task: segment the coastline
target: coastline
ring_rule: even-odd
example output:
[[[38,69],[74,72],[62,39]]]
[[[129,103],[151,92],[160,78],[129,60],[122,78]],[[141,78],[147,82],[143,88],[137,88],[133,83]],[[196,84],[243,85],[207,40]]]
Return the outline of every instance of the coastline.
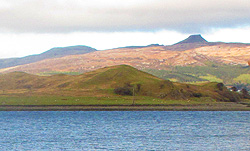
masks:
[[[226,104],[216,105],[177,105],[179,104],[173,105],[123,105],[0,105],[0,111],[250,111],[250,107],[246,105],[233,103],[224,103]]]

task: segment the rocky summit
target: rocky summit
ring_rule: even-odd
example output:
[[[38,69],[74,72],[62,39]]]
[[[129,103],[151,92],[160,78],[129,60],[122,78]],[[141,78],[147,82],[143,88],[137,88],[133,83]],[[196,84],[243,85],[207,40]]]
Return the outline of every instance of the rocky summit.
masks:
[[[191,35],[186,39],[177,43],[177,44],[192,43],[208,43],[208,41],[203,38],[200,34],[196,35]]]

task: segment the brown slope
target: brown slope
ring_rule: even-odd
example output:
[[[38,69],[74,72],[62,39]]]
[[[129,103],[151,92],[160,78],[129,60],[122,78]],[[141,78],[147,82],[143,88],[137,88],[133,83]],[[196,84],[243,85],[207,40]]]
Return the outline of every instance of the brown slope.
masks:
[[[157,47],[151,47],[135,49],[125,49],[127,48],[109,50],[90,53],[87,55],[77,55],[45,60],[34,63],[29,64],[0,70],[3,72],[22,71],[35,74],[38,73],[50,71],[71,71],[84,72],[93,70],[107,66],[117,65],[124,64],[130,65],[140,69],[145,68],[162,68],[162,69],[166,68],[170,65],[182,65],[184,62],[176,62],[176,57],[179,61],[179,58],[183,58],[187,63],[191,64],[195,62],[195,59],[193,59],[193,53],[190,57],[188,51],[184,52],[164,51],[164,48],[161,46]]]
[[[0,72],[5,72],[22,71],[35,74],[43,72],[54,71],[67,71],[82,72],[91,71],[103,67],[124,64],[130,65],[139,69],[147,68],[162,69],[167,69],[172,66],[203,65],[208,61],[220,63],[231,64],[237,64],[246,65],[250,57],[250,46],[242,44],[227,44],[223,43],[218,45],[210,46],[206,46],[194,49],[182,51],[173,51],[165,50],[164,46],[160,46],[139,48],[132,49],[124,48],[101,51],[80,55],[67,56],[65,57],[45,60],[34,63],[9,68],[1,69]]]
[[[194,50],[196,53],[201,54],[213,59],[213,61],[220,62],[220,63],[238,65],[236,64],[243,65],[247,65],[247,62],[250,58],[250,45],[244,44],[239,44],[233,43],[231,44],[223,44],[212,46],[210,46],[198,48]]]
[[[14,58],[0,59],[0,69],[14,66],[21,65],[22,65],[39,61],[46,59],[55,58],[59,58],[64,56],[71,55],[83,54],[93,52],[98,50],[95,49],[87,46],[79,45],[78,46],[60,47],[53,48],[47,51],[40,54],[32,55],[24,57],[18,58]]]

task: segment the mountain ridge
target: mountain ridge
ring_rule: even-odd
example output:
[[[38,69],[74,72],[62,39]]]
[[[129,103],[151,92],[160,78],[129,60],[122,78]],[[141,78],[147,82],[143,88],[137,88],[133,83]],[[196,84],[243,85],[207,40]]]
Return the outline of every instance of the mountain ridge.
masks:
[[[32,63],[0,69],[0,73],[3,73],[17,71],[23,71],[28,73],[37,74],[45,74],[51,72],[77,72],[81,73],[90,71],[109,66],[124,64],[130,65],[138,69],[142,70],[147,69],[168,70],[172,70],[176,66],[205,66],[209,63],[220,64],[236,65],[247,66],[250,59],[250,45],[246,44],[236,43],[213,43],[207,42],[208,45],[190,49],[186,50],[185,46],[185,50],[179,51],[167,49],[168,46],[155,45],[151,45],[144,47],[134,47],[110,49],[111,50],[96,51],[85,54],[75,55],[69,55],[59,58],[47,59]],[[171,47],[178,46],[188,45],[195,46],[203,43],[197,42],[195,45],[188,43],[172,45]]]
[[[39,61],[46,59],[62,57],[69,55],[75,55],[87,53],[93,52],[98,50],[95,49],[87,46],[81,45],[76,45],[78,46],[60,47],[56,47],[44,52],[40,54],[31,55],[19,58],[12,58],[0,59],[0,69],[9,67],[16,66],[20,65],[27,64]]]

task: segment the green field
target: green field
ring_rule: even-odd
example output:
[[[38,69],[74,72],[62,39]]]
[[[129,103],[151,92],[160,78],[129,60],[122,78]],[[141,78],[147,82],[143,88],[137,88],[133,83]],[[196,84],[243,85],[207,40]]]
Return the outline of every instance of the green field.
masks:
[[[217,77],[213,75],[208,74],[205,76],[199,76],[199,78],[201,78],[211,82],[216,82],[221,83],[224,81],[222,79],[218,78]]]
[[[125,96],[103,97],[81,97],[59,96],[28,96],[24,97],[16,96],[17,97],[11,96],[1,96],[0,99],[0,105],[132,105],[134,101],[134,105],[172,105],[176,104],[181,105],[206,104],[216,103],[216,101],[210,98],[205,98],[199,99],[195,98],[186,100],[166,100],[155,98],[143,96]]]
[[[194,83],[207,81],[214,82],[222,82],[227,85],[233,85],[239,83],[241,83],[250,84],[250,67],[246,66],[234,65],[230,65],[206,63],[208,64],[205,66],[178,66],[174,67],[169,70],[161,70],[149,69],[145,69],[143,70],[147,72],[161,78],[170,80],[174,79],[174,81],[183,82],[190,82]]]
[[[235,78],[234,79],[235,82],[244,83],[250,84],[250,74],[242,74],[237,77]]]
[[[20,97],[0,96],[0,111],[80,111],[78,110],[87,111],[94,111],[98,110],[107,111],[122,111],[126,110],[139,111],[156,111],[154,110],[163,111],[170,111],[177,110],[184,111],[188,110],[201,111],[250,111],[250,100],[244,100],[241,102],[236,103],[234,102],[218,102],[213,99],[209,98],[191,98],[187,100],[166,100],[158,99],[150,97],[134,97],[136,98],[126,96],[126,97],[72,97],[50,96],[38,96]]]

